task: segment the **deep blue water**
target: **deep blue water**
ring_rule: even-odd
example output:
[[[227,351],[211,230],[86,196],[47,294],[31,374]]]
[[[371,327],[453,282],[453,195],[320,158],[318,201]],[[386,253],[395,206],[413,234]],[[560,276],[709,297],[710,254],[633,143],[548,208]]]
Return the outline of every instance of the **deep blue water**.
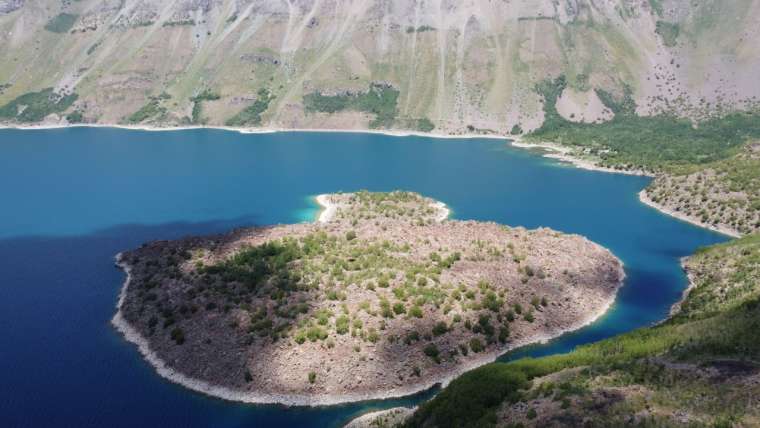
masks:
[[[404,399],[322,408],[291,408],[238,404],[205,397],[163,380],[109,324],[124,276],[113,264],[113,255],[147,241],[223,231],[236,226],[297,222],[311,219],[317,210],[309,196],[342,190],[413,190],[448,203],[457,219],[492,220],[510,225],[543,226],[584,235],[609,248],[626,263],[627,280],[612,311],[596,324],[560,339],[507,356],[554,353],[661,320],[686,285],[678,260],[698,247],[722,241],[726,238],[667,217],[639,203],[637,194],[649,181],[645,178],[590,172],[562,166],[495,140],[437,140],[414,137],[398,138],[367,134],[290,133],[250,135],[211,130],[144,132],[109,129],[76,128],[64,130],[26,131],[0,130],[0,426],[123,427],[147,426],[219,427],[256,426],[333,426],[367,410],[415,403],[430,396],[431,392]]]

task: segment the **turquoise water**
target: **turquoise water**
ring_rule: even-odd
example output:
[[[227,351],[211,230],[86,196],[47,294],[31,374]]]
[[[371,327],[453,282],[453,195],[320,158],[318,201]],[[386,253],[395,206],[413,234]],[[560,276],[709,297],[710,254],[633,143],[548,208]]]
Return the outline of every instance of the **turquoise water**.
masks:
[[[542,226],[584,235],[607,247],[624,261],[628,277],[614,308],[598,323],[547,344],[524,349],[503,358],[561,352],[582,344],[649,324],[663,318],[686,284],[678,260],[701,246],[723,241],[724,237],[666,217],[639,203],[636,195],[649,181],[645,178],[592,172],[566,167],[494,140],[441,140],[361,134],[289,133],[250,135],[211,130],[144,132],[113,129],[77,128],[39,131],[0,130],[0,420],[3,426],[106,426],[110,427],[159,426],[334,426],[368,410],[417,403],[435,392],[431,391],[403,399],[320,408],[291,408],[237,404],[202,396],[161,379],[109,324],[124,276],[113,264],[114,254],[147,241],[224,231],[236,226],[299,222],[311,219],[317,211],[310,196],[333,191],[406,189],[419,192],[450,204],[457,219],[488,220],[531,228]]]

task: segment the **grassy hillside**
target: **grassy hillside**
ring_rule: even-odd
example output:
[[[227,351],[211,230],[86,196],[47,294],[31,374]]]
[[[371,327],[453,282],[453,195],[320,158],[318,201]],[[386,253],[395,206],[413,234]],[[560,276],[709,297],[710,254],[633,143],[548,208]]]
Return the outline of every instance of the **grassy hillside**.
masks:
[[[661,325],[641,329],[597,343],[581,347],[568,354],[487,365],[454,381],[431,401],[422,405],[406,426],[462,427],[467,426],[618,426],[626,424],[641,424],[645,426],[669,426],[683,423],[689,426],[757,426],[760,422],[760,408],[756,398],[760,390],[760,341],[757,333],[760,326],[760,236],[756,235],[702,250],[685,262],[695,286],[675,316]]]

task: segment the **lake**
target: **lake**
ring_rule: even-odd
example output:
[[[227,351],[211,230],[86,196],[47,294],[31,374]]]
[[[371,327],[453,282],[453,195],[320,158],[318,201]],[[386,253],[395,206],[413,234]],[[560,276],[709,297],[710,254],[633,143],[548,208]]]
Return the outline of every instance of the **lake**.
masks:
[[[447,203],[456,219],[490,220],[513,226],[544,227],[582,235],[612,250],[626,265],[627,280],[612,311],[593,325],[543,345],[529,347],[507,355],[503,359],[560,352],[661,320],[687,285],[678,261],[699,247],[723,241],[727,238],[663,215],[639,202],[636,194],[650,182],[648,178],[587,171],[569,167],[493,139],[438,139],[355,133],[300,133],[246,134],[217,130],[153,132],[103,128],[73,128],[31,131],[0,130],[0,377],[0,420],[3,427],[120,427],[153,426],[213,427],[336,426],[365,411],[401,405],[413,405],[433,395],[434,390],[401,399],[319,408],[287,408],[280,406],[239,404],[207,397],[163,380],[109,324],[125,275],[114,266],[114,254],[152,240],[226,231],[232,227],[311,221],[318,209],[310,197],[320,193],[366,189],[373,191],[412,190]]]

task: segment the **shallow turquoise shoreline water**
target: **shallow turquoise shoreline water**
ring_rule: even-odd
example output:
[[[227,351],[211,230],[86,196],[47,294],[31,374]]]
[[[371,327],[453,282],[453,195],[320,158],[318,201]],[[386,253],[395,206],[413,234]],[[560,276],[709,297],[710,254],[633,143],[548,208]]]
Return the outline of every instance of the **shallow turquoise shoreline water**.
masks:
[[[720,235],[671,219],[639,203],[637,195],[649,179],[579,170],[552,162],[494,140],[454,140],[360,134],[286,133],[249,135],[215,130],[195,130],[158,133],[101,128],[76,128],[38,131],[0,130],[0,329],[0,377],[6,386],[0,389],[0,413],[4,426],[334,426],[366,410],[417,403],[431,393],[401,399],[321,408],[290,408],[246,405],[208,398],[163,380],[109,324],[124,276],[112,263],[115,253],[151,240],[220,232],[239,226],[298,222],[312,219],[319,208],[309,198],[319,193],[359,190],[413,190],[448,203],[457,219],[491,220],[515,226],[546,227],[583,235],[609,248],[625,262],[628,279],[613,309],[598,323],[550,343],[518,351],[503,358],[567,351],[576,346],[661,320],[687,284],[678,261],[698,247],[726,240]]]

